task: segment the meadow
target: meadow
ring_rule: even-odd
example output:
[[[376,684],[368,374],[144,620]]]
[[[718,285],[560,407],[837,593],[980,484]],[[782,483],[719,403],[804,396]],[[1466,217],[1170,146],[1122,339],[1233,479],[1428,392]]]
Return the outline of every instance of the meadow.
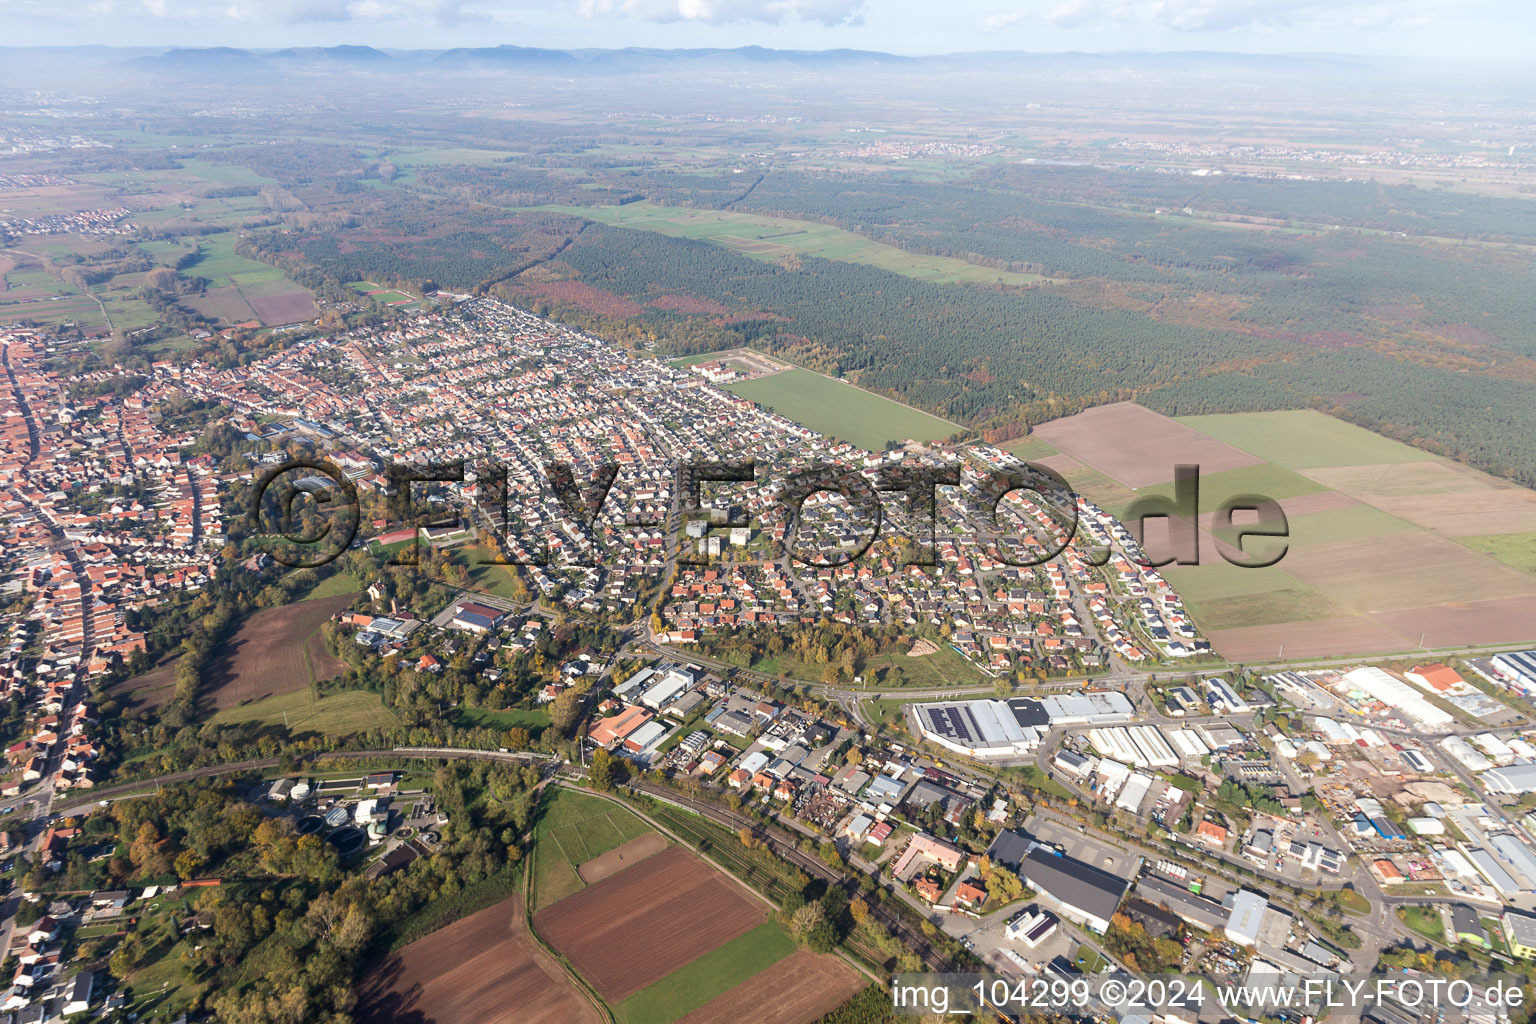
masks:
[[[286,726],[290,734],[318,733],[337,737],[375,730],[392,729],[400,722],[383,704],[379,695],[368,691],[345,691],[317,697],[311,688],[301,689],[219,711],[211,720],[217,724],[236,724],[255,723],[265,726]]]
[[[725,211],[670,207],[644,201],[615,206],[547,206],[542,209],[578,216],[613,226],[653,231],[671,236],[707,241],[757,259],[770,260],[799,255],[868,265],[930,283],[997,284],[1019,286],[1038,284],[1050,279],[1038,275],[995,269],[953,258],[918,254],[876,242],[846,230],[815,222]]]
[[[764,377],[728,385],[727,390],[756,402],[778,413],[825,434],[876,451],[883,449],[889,441],[938,440],[964,430],[960,426],[843,382],[804,369],[794,369]]]

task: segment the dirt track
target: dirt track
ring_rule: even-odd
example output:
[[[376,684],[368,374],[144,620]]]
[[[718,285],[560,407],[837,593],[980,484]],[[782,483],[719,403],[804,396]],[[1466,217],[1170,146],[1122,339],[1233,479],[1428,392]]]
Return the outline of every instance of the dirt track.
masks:
[[[767,908],[742,892],[737,884],[683,848],[672,847],[538,912],[533,923],[540,936],[567,958],[581,976],[609,1003],[618,1002],[763,922]]]
[[[358,1019],[363,1024],[599,1024],[603,1019],[552,959],[532,942],[525,929],[520,897],[513,897],[415,941],[371,971],[361,985]]]

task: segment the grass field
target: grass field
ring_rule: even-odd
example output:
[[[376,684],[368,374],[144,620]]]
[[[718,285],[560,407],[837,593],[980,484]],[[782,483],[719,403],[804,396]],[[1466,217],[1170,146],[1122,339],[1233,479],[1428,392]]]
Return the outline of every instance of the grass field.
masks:
[[[729,941],[619,1003],[614,1009],[617,1024],[669,1024],[794,952],[797,945],[776,921],[770,919],[749,932]]]
[[[643,821],[623,808],[604,799],[564,789],[554,789],[542,815],[535,827],[534,910],[542,909],[585,887],[575,868],[631,839],[652,831]]]
[[[1058,454],[1056,449],[1041,439],[1031,436],[1027,436],[995,446],[1021,459],[1028,461],[1047,457]]]
[[[494,710],[467,707],[459,709],[457,717],[459,725],[469,727],[481,727],[499,730],[505,730],[515,727],[523,727],[535,735],[550,723],[550,716],[546,711],[514,709],[506,710]]]
[[[237,255],[234,251],[235,239],[233,232],[204,236],[199,241],[199,258],[184,270],[188,275],[207,278],[213,288],[282,280],[284,275],[277,268]]]
[[[1536,573],[1536,533],[1520,533],[1516,534],[1497,534],[1456,538],[1458,542],[1473,550],[1486,554],[1505,564],[1527,572]]]
[[[1177,417],[1177,421],[1277,465],[1296,470],[1372,464],[1432,461],[1436,456],[1313,410]]]
[[[219,711],[211,720],[218,724],[236,724],[252,722],[280,726],[286,721],[290,734],[317,733],[333,736],[344,736],[376,729],[390,729],[400,722],[383,704],[378,694],[366,691],[345,691],[316,698],[310,687]]]
[[[1229,499],[1240,494],[1258,494],[1277,499],[1281,499],[1319,492],[1327,489],[1322,485],[1279,465],[1260,464],[1232,469],[1201,476],[1199,480],[1198,510],[1201,514],[1213,512]],[[1139,489],[1135,493],[1137,499],[1152,495],[1173,496],[1175,488],[1172,482]]]
[[[901,687],[926,689],[954,685],[974,684],[984,681],[981,673],[946,642],[938,638],[932,638],[938,649],[933,653],[911,658],[903,652],[874,655],[864,665],[864,676],[871,690]],[[757,671],[800,679],[820,679],[820,667],[804,663],[785,654],[762,659],[751,667]]]
[[[1443,917],[1438,906],[1406,906],[1398,908],[1398,917],[1413,931],[1435,942],[1445,942],[1445,935]]]
[[[756,402],[817,431],[875,451],[881,450],[889,440],[940,440],[964,428],[891,400],[808,370],[794,369],[761,378],[728,385],[727,390]]]
[[[363,581],[349,572],[337,572],[326,578],[316,585],[306,596],[304,600],[320,599],[349,594],[355,594],[363,589]]]
[[[553,206],[544,208],[612,225],[713,242],[743,255],[766,260],[799,255],[870,265],[915,279],[937,283],[958,283],[1028,285],[1048,280],[1043,276],[992,269],[952,258],[916,254],[874,241],[829,225],[734,212],[666,207],[644,201],[618,206]]]

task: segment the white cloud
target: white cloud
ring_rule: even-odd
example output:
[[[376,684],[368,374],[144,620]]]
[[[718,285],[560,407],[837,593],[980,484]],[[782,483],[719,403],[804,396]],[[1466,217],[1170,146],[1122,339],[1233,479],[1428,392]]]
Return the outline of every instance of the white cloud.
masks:
[[[166,18],[169,12],[166,0],[142,0],[144,9],[150,14],[157,18]]]
[[[697,22],[715,25],[746,22],[780,24],[793,21],[812,22],[830,26],[857,23],[865,5],[865,0],[575,0],[574,11],[583,18],[622,16],[652,22]]]
[[[1193,33],[1296,27],[1323,30],[1343,26],[1360,28],[1381,27],[1420,27],[1433,19],[1434,0],[1117,0],[1039,0],[1029,6],[992,13],[980,21],[981,30],[990,33],[1022,24],[1071,28],[1090,24],[1149,27]]]

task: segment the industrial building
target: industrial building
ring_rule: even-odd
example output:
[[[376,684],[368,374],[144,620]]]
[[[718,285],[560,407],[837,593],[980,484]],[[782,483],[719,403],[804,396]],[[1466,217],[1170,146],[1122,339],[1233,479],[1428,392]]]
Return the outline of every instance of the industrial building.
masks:
[[[1000,700],[973,700],[969,701],[949,701],[914,705],[909,709],[919,732],[927,739],[955,752],[982,759],[1022,756],[1033,750],[1040,743],[1041,731],[1035,726],[1022,724],[1008,702]]]
[[[1054,906],[1065,917],[1100,933],[1105,932],[1128,886],[1128,880],[1059,853],[1049,848],[1037,846],[1026,855],[1019,873],[1026,883]]]
[[[1503,767],[1492,768],[1481,775],[1481,781],[1490,793],[1513,795],[1519,795],[1536,791],[1536,764],[1514,764]]]
[[[1239,890],[1233,894],[1230,915],[1224,927],[1226,938],[1239,945],[1251,947],[1256,945],[1264,925],[1269,906],[1267,899],[1261,895],[1244,890]]]
[[[1131,720],[1135,710],[1123,693],[1110,692],[1048,696],[1036,701],[1028,698],[943,701],[910,705],[907,712],[916,732],[928,740],[961,754],[983,760],[1024,756],[1037,747],[1046,729],[1058,725],[1114,724]]]
[[[1536,649],[1519,652],[1495,655],[1490,662],[1491,668],[1500,679],[1524,693],[1528,694],[1536,690]]]
[[[1418,690],[1379,668],[1368,666],[1351,671],[1343,676],[1342,684],[1396,710],[1417,724],[1431,727],[1449,725],[1455,721],[1453,716],[1430,703]]]

